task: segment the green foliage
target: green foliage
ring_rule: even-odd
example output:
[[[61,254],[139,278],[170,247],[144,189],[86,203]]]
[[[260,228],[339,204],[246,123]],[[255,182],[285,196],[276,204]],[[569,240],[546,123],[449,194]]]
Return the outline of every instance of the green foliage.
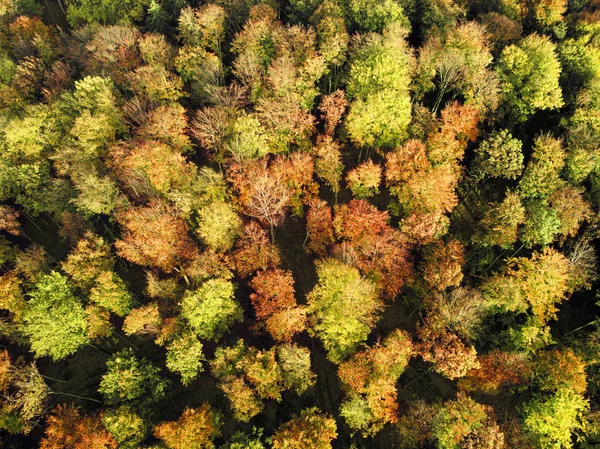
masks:
[[[131,403],[136,404],[150,404],[161,399],[165,394],[165,390],[168,384],[166,380],[162,379],[159,374],[160,369],[154,366],[144,359],[138,359],[131,349],[125,349],[113,355],[106,363],[107,371],[102,377],[98,390],[104,397],[107,404]]]
[[[122,21],[137,20],[143,19],[144,9],[144,2],[139,0],[128,0],[124,1],[114,0],[103,0],[99,1],[89,0],[69,0],[67,3],[67,17],[71,26],[76,27],[85,23],[99,23],[107,25],[112,25]]]
[[[545,246],[551,244],[559,230],[561,225],[557,212],[553,209],[547,206],[544,201],[530,201],[525,205],[526,211],[524,225],[521,231],[520,236],[521,241],[528,247],[533,247],[537,245]]]
[[[188,386],[204,369],[201,362],[205,359],[203,352],[203,346],[194,333],[188,332],[174,339],[167,347],[166,365],[169,370],[181,374],[182,384]]]
[[[373,34],[367,35],[363,41],[359,43],[351,62],[347,91],[348,95],[351,100],[349,112],[345,124],[347,131],[355,144],[362,147],[394,147],[407,137],[407,130],[411,117],[411,107],[408,89],[413,61],[404,39],[404,30],[398,26],[394,26],[381,36]]]
[[[204,208],[200,209],[199,213],[197,233],[208,247],[216,251],[222,252],[231,249],[235,240],[241,232],[242,222],[231,203],[220,201],[214,201]]]
[[[115,439],[119,445],[119,448],[128,449],[136,449],[145,438],[149,431],[149,423],[139,415],[133,407],[124,405],[114,409],[109,410],[102,414],[102,423]]]
[[[333,259],[317,262],[318,283],[308,296],[309,313],[314,321],[311,332],[322,340],[331,361],[338,363],[356,351],[359,345],[364,342],[377,318],[381,305],[377,292],[373,284],[359,274],[358,270]]]
[[[128,314],[132,307],[133,303],[133,299],[122,279],[115,273],[111,271],[102,271],[96,278],[95,285],[90,292],[90,301],[119,316],[124,316]]]
[[[479,404],[463,393],[458,393],[456,400],[447,401],[435,417],[433,424],[433,434],[439,448],[442,449],[459,449],[461,441],[468,435],[482,426],[487,415],[485,406]]]
[[[519,190],[524,198],[546,198],[554,192],[561,184],[560,173],[564,166],[565,154],[561,140],[554,138],[549,135],[542,135],[535,138],[532,156],[526,167],[522,177],[519,183]]]
[[[494,132],[475,149],[476,158],[474,164],[481,177],[485,176],[510,179],[515,179],[519,177],[523,169],[523,163],[522,142],[514,137],[506,130],[502,130],[497,132]]]
[[[42,276],[34,289],[30,294],[30,299],[24,312],[22,330],[23,334],[28,337],[32,350],[37,357],[50,356],[54,361],[62,359],[74,353],[87,342],[85,314],[81,303],[74,295],[66,277],[56,272]]]
[[[538,397],[525,404],[523,408],[523,420],[527,430],[539,449],[552,449],[573,448],[572,437],[574,432],[581,431],[585,426],[584,413],[589,409],[589,401],[579,394],[569,389],[559,389],[556,393],[546,398]]]
[[[523,39],[520,44],[507,47],[503,50],[498,61],[497,71],[507,108],[517,122],[524,122],[536,111],[542,109],[557,109],[563,105],[562,93],[559,84],[559,79],[561,72],[561,66],[556,53],[556,47],[547,37],[533,34]]]
[[[392,0],[349,0],[348,7],[349,16],[361,31],[382,32],[387,25],[393,22],[398,22],[407,29],[411,26],[404,14],[403,8],[399,3]]]
[[[277,350],[278,361],[282,370],[283,382],[286,389],[293,389],[300,395],[315,384],[315,375],[311,370],[311,366],[310,349],[292,344],[279,346]]]
[[[354,395],[349,399],[344,400],[340,408],[340,415],[344,418],[346,422],[352,429],[361,430],[366,430],[373,420],[373,416],[370,410],[367,400],[358,395]]]
[[[182,316],[186,319],[196,335],[202,339],[215,341],[228,331],[232,324],[242,320],[242,311],[234,298],[234,286],[232,282],[222,279],[212,279],[205,282],[198,290],[190,290],[185,293],[181,306],[182,310]]]

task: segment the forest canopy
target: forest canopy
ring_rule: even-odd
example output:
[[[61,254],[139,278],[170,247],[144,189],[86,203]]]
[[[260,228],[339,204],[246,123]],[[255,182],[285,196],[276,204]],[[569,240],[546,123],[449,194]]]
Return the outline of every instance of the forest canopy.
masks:
[[[590,449],[600,447],[600,311],[598,251],[600,240],[600,0],[0,0],[0,449]]]

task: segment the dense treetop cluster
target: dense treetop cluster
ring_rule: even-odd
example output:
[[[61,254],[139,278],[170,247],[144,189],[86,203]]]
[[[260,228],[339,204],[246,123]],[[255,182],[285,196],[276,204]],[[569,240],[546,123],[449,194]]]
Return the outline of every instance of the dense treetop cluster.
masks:
[[[208,0],[0,0],[0,449],[369,449],[589,449],[600,446],[600,322],[597,247],[600,236],[600,0]]]

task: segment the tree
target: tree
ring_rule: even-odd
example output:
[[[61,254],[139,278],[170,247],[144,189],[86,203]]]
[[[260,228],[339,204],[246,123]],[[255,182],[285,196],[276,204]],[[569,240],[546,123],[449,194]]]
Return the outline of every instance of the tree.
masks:
[[[133,407],[124,405],[117,408],[104,411],[101,415],[102,424],[110,433],[119,445],[119,448],[132,449],[139,447],[139,445],[145,438],[149,430],[149,425],[136,411]]]
[[[156,267],[166,272],[170,272],[182,264],[192,259],[197,250],[195,245],[189,236],[184,222],[173,214],[171,210],[163,203],[156,201],[145,207],[135,207],[118,213],[117,218],[123,227],[123,238],[115,243],[119,255],[134,263]]]
[[[530,382],[533,374],[531,364],[527,358],[526,354],[503,351],[498,349],[495,349],[490,352],[479,356],[480,366],[469,370],[465,378],[461,379],[460,386],[467,391],[476,391],[493,394],[498,392],[502,389],[524,386]]]
[[[415,87],[419,98],[428,92],[437,88],[437,97],[433,107],[433,113],[437,112],[448,92],[452,92],[454,97],[458,94],[463,95],[466,104],[482,111],[495,109],[498,102],[498,81],[489,67],[493,59],[489,49],[485,29],[476,22],[467,22],[460,25],[455,25],[445,32],[431,34],[419,52],[418,68],[415,79]],[[432,7],[441,6],[436,2],[429,2]]]
[[[309,349],[293,344],[285,344],[277,347],[277,356],[278,362],[282,370],[283,383],[286,389],[293,389],[296,393],[300,395],[310,388],[315,385],[315,379],[316,375],[311,371],[311,354]]]
[[[382,304],[372,283],[359,275],[358,270],[333,259],[328,259],[317,263],[317,269],[318,283],[308,296],[308,310],[312,326],[310,332],[321,339],[327,351],[328,358],[335,363],[339,363],[355,351],[360,343],[365,341],[381,309]]]
[[[58,405],[49,417],[45,431],[45,435],[40,444],[40,449],[117,449],[117,443],[113,437],[102,427],[101,422],[97,417],[88,415],[82,417],[78,409],[73,406],[63,405]]]
[[[557,232],[564,238],[572,237],[576,236],[581,225],[585,221],[589,219],[592,215],[591,205],[583,198],[584,190],[573,187],[566,186],[555,191],[549,199],[549,204],[556,212],[560,225]]]
[[[492,276],[483,286],[483,296],[493,306],[503,310],[521,313],[529,310],[543,322],[554,317],[557,311],[556,304],[562,301],[568,292],[569,267],[569,260],[562,254],[552,248],[546,248],[541,252],[534,252],[529,259],[524,257],[509,259],[503,272]]]
[[[209,404],[205,403],[197,408],[186,408],[180,417],[177,421],[162,423],[154,427],[153,431],[155,436],[163,441],[168,449],[212,449],[215,447],[213,440],[221,435],[220,428],[222,427],[220,414],[212,410]]]
[[[339,144],[333,140],[331,136],[318,137],[317,144],[314,148],[315,166],[315,173],[337,195],[340,189],[340,182],[344,167],[342,160],[342,156]]]
[[[181,377],[181,381],[184,386],[189,385],[204,369],[201,362],[206,359],[203,353],[203,346],[194,333],[188,332],[176,337],[167,347],[167,351],[166,366],[170,371],[179,373]]]
[[[454,400],[447,401],[434,419],[433,428],[433,435],[440,449],[455,449],[463,446],[461,444],[465,438],[482,426],[487,417],[489,407],[479,404],[462,392],[459,392]]]
[[[54,271],[47,275],[43,275],[36,285],[36,289],[30,293],[30,299],[23,313],[22,333],[28,337],[32,350],[37,357],[49,356],[55,361],[62,359],[74,353],[87,342],[85,313],[80,301],[73,294],[66,277]]]
[[[438,330],[423,326],[418,330],[418,334],[423,342],[420,347],[420,353],[423,359],[434,364],[433,368],[437,372],[443,375],[449,379],[454,379],[464,377],[468,371],[479,366],[476,349],[472,346],[468,345],[455,333],[445,330]]]
[[[162,324],[162,319],[157,302],[152,302],[145,305],[131,310],[125,318],[123,325],[123,331],[128,335],[143,335],[148,334],[152,335],[157,334]]]
[[[381,33],[390,23],[397,22],[408,28],[410,26],[401,5],[389,0],[351,0],[349,3],[349,14],[351,18],[358,27],[360,31],[376,32]]]
[[[367,198],[379,194],[379,186],[381,183],[382,170],[380,165],[375,164],[370,160],[348,172],[346,179],[348,187],[352,192],[353,196],[357,198]]]
[[[347,106],[347,102],[345,96],[345,92],[342,90],[338,90],[330,94],[323,96],[318,110],[321,112],[321,118],[325,124],[325,136],[333,137],[337,126],[340,123]]]
[[[400,25],[396,24],[383,32],[383,36],[371,34],[355,42],[356,49],[351,62],[347,92],[350,102],[350,108],[345,122],[345,126],[353,142],[359,147],[394,147],[407,137],[407,128],[411,118],[410,98],[408,88],[413,61],[404,39],[405,31]]]
[[[252,221],[244,225],[244,230],[237,244],[233,257],[236,269],[240,277],[245,278],[249,276],[255,271],[262,268],[263,270],[272,267],[276,267],[280,262],[280,257],[278,248],[271,242],[266,231],[259,226],[256,222]]]
[[[66,260],[62,262],[62,268],[70,277],[74,284],[80,288],[87,290],[93,286],[96,278],[105,272],[111,272],[114,266],[114,257],[111,253],[109,245],[100,237],[89,231],[87,231],[77,243],[75,248],[71,251]]]
[[[316,408],[306,409],[278,428],[273,437],[273,449],[329,449],[331,446],[331,441],[337,437],[337,427],[333,418],[328,415],[321,412]]]
[[[369,435],[373,435],[381,430],[386,423],[395,423],[397,419],[397,401],[396,382],[408,364],[413,352],[412,341],[406,332],[396,330],[386,337],[383,342],[353,355],[350,359],[339,365],[338,374],[343,384],[347,397],[342,404],[340,412],[351,428],[361,431]]]
[[[556,54],[556,47],[548,37],[532,34],[523,39],[518,45],[510,45],[503,50],[499,58],[497,66],[497,72],[503,96],[509,111],[516,122],[524,122],[536,111],[542,109],[557,109],[563,105],[562,93],[559,84],[561,69],[560,63]]]
[[[561,140],[548,135],[541,135],[535,138],[532,157],[528,163],[519,184],[519,190],[524,198],[546,198],[554,192],[563,182],[560,178],[560,173],[564,166],[565,154]]]
[[[85,23],[91,23],[114,24],[123,21],[142,19],[144,10],[143,3],[132,0],[125,2],[117,2],[113,0],[104,0],[100,3],[95,3],[88,0],[71,0],[67,2],[68,8],[68,12],[67,17],[71,26],[75,27]]]
[[[17,236],[21,234],[19,221],[18,220],[19,216],[19,212],[13,208],[5,205],[0,205],[0,230],[12,235]]]
[[[573,448],[572,439],[573,433],[584,429],[584,415],[589,407],[589,401],[573,390],[564,388],[558,390],[555,394],[545,398],[535,398],[523,406],[524,422],[527,432],[539,448]]]
[[[473,164],[480,177],[496,177],[510,179],[516,179],[520,176],[523,169],[523,165],[522,142],[514,137],[506,130],[493,133],[475,149],[476,157]]]
[[[409,250],[410,246],[405,236],[388,224],[389,216],[387,212],[381,212],[364,200],[353,200],[348,203],[337,208],[333,224],[336,236],[340,242],[333,249],[333,253],[340,259],[357,268],[381,290],[387,298],[394,298],[413,275],[412,257]]]
[[[103,271],[96,277],[95,286],[91,289],[89,299],[90,301],[119,316],[124,316],[128,314],[132,307],[133,299],[122,279],[115,273],[111,271]]]
[[[223,201],[216,201],[203,208],[199,211],[198,224],[196,232],[201,238],[205,244],[215,251],[225,251],[230,249],[233,245],[236,238],[240,233],[242,222],[231,204]]]
[[[227,14],[224,8],[215,4],[209,4],[197,9],[193,9],[189,6],[181,10],[181,13],[178,19],[178,29],[181,40],[186,44],[203,47],[221,56],[221,43],[225,34],[225,23]]]
[[[185,293],[181,305],[181,313],[197,336],[202,339],[215,341],[228,331],[232,324],[242,320],[242,311],[234,298],[234,284],[226,279],[211,279],[204,283],[196,290],[189,290]]]
[[[114,354],[106,363],[107,371],[102,377],[98,391],[104,396],[106,404],[118,404],[122,403],[139,404],[150,404],[161,399],[165,394],[165,390],[168,384],[166,380],[162,379],[159,374],[159,369],[144,359],[137,359],[132,350],[128,348]]]
[[[258,272],[248,285],[257,293],[251,293],[250,297],[258,321],[265,322],[267,329],[276,341],[289,341],[295,333],[305,330],[306,313],[304,309],[297,306],[294,291],[293,278],[291,272],[278,269],[272,269]]]
[[[275,228],[282,223],[289,207],[292,195],[292,191],[286,183],[282,173],[267,168],[265,161],[246,166],[243,171],[235,174],[233,182],[237,189],[246,214],[269,226],[271,231],[271,239],[274,243]]]
[[[490,246],[497,245],[504,249],[511,248],[518,238],[518,227],[525,222],[525,209],[518,194],[508,191],[505,197],[501,203],[492,203],[489,210],[485,212],[484,216],[479,223],[478,229],[472,237],[474,243],[484,246]]]
[[[323,257],[326,253],[327,249],[330,244],[334,243],[335,239],[333,229],[333,219],[331,209],[324,200],[313,200],[308,210],[306,218],[307,224],[306,223],[307,237],[309,241],[306,249]]]
[[[439,241],[425,249],[423,261],[423,278],[428,282],[431,287],[439,290],[443,290],[449,287],[460,285],[463,278],[462,267],[465,263],[465,247],[459,240],[450,240],[446,243]]]

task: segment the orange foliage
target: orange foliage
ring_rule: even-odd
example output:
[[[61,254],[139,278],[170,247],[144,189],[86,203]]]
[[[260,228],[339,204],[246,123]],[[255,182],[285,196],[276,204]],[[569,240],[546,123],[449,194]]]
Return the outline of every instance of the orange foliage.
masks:
[[[328,246],[334,242],[333,225],[333,221],[331,207],[323,200],[316,199],[311,202],[306,218],[307,222],[306,226],[308,241],[307,250],[321,256],[326,256]]]
[[[429,135],[427,140],[428,156],[432,163],[436,164],[458,160],[462,160],[466,146],[469,141],[475,141],[478,135],[479,112],[475,107],[467,105],[462,105],[456,102],[446,106],[437,122],[437,129]]]
[[[412,258],[410,252],[410,246],[402,233],[394,229],[388,224],[389,218],[388,213],[379,211],[365,200],[353,200],[346,205],[337,207],[333,223],[335,232],[339,239],[344,240],[341,244],[334,248],[334,252],[350,252],[355,258],[353,264],[380,286],[388,298],[392,298],[397,295],[402,287],[413,274]],[[344,244],[350,247],[345,249]]]
[[[461,380],[460,386],[469,391],[480,391],[486,393],[491,393],[496,392],[500,389],[523,385],[528,383],[532,375],[531,365],[522,354],[517,354],[499,350],[493,350],[493,351],[479,357],[480,366],[476,368],[469,370],[465,378]]]
[[[16,236],[20,235],[20,224],[18,220],[19,216],[19,212],[13,208],[7,205],[0,205],[0,231],[4,231],[12,235]]]
[[[465,376],[468,371],[479,366],[476,352],[474,347],[466,345],[456,334],[449,332],[429,332],[423,327],[418,330],[418,335],[424,341],[420,346],[420,354],[424,360],[434,363],[434,370],[450,379],[453,379]]]
[[[305,329],[306,313],[303,308],[297,307],[294,295],[294,289],[292,273],[277,268],[264,271],[259,271],[249,283],[256,293],[252,293],[250,296],[258,321],[265,321],[266,327],[270,334],[278,341],[290,341],[293,335]]]
[[[276,267],[280,262],[279,252],[276,246],[269,240],[267,232],[263,229],[255,222],[252,221],[245,225],[242,236],[239,239],[233,257],[236,270],[240,277],[245,278],[249,276],[258,269],[266,269],[270,267]]]
[[[212,440],[220,435],[220,419],[219,415],[212,411],[209,405],[205,403],[198,408],[186,408],[180,417],[177,421],[163,423],[154,427],[153,431],[155,436],[163,441],[169,449],[213,449],[215,446]]]
[[[294,281],[291,272],[276,268],[258,272],[248,284],[257,292],[250,295],[251,301],[255,311],[257,319],[261,320],[267,318],[276,312],[284,309],[293,307],[297,304],[294,295]]]
[[[446,243],[439,241],[425,250],[423,269],[423,278],[434,288],[440,290],[444,290],[449,287],[460,285],[463,278],[462,267],[465,263],[465,247],[459,240],[451,239]]]
[[[73,406],[68,406],[58,405],[47,419],[47,425],[44,436],[40,443],[40,449],[117,449],[117,443],[113,438],[103,427],[100,418],[95,416],[85,416],[81,417],[78,409]]]
[[[330,94],[323,96],[318,110],[321,112],[321,118],[325,123],[325,134],[328,136],[333,136],[337,125],[339,124],[347,106],[347,102],[345,98],[345,92],[342,90],[338,90]]]
[[[115,242],[115,246],[119,255],[134,263],[160,268],[166,272],[170,272],[179,266],[193,259],[197,253],[197,248],[190,236],[185,222],[176,216],[171,209],[164,204],[156,200],[144,207],[133,207],[117,214],[117,219],[123,227],[123,238]]]

